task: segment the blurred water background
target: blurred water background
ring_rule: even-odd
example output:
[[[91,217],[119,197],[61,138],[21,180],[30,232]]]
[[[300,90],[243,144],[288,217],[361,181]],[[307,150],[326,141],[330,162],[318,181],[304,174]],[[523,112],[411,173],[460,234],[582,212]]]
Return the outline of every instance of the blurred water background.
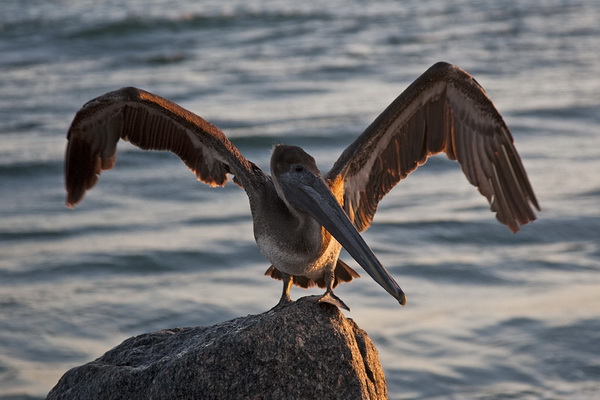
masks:
[[[133,335],[169,327],[206,325],[271,308],[279,298],[281,283],[262,276],[268,264],[255,246],[246,195],[235,184],[213,190],[202,184],[170,153],[144,152],[122,142],[116,166],[74,211],[65,208],[62,171],[66,132],[76,111],[89,99],[119,87],[133,85],[167,97],[220,126],[248,159],[267,169],[271,146],[278,142],[303,146],[326,172],[339,154],[409,83],[436,61],[444,60],[466,69],[483,85],[507,121],[543,209],[538,220],[515,235],[496,222],[483,197],[467,183],[456,164],[439,155],[399,184],[384,200],[365,239],[410,296],[404,309],[367,276],[335,290],[353,310],[346,314],[367,331],[378,347],[392,399],[600,399],[600,2],[595,0],[483,1],[469,0],[315,1],[9,0],[0,2],[0,399],[42,399],[67,369],[88,362]],[[321,292],[292,289],[293,298]],[[346,254],[343,258],[362,271]]]

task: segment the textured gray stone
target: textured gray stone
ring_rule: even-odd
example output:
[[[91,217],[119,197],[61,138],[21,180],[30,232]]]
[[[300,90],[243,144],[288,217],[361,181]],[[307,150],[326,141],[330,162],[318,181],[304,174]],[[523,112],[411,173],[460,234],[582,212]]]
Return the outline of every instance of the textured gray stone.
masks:
[[[250,315],[208,327],[176,328],[144,334],[128,339],[93,362],[72,369],[66,373],[48,395],[48,400],[67,399],[274,399],[387,399],[387,388],[377,351],[365,332],[333,306],[300,300],[287,306],[256,315]]]

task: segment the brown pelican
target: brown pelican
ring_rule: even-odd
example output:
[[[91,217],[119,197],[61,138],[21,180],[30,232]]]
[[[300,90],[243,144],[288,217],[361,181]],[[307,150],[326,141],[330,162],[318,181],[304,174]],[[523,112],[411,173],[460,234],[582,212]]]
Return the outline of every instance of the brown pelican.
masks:
[[[397,183],[434,154],[445,152],[448,158],[458,161],[467,178],[489,202],[498,220],[515,233],[523,225],[536,219],[533,208],[540,209],[508,128],[482,87],[466,72],[442,61],[432,66],[391,103],[342,154],[327,174],[321,175],[314,159],[299,147],[280,145],[274,147],[270,163],[271,177],[245,158],[219,128],[168,100],[136,88],[124,88],[105,94],[86,103],[76,115],[69,130],[65,169],[68,206],[74,207],[96,183],[101,171],[114,167],[117,141],[121,138],[145,150],[168,150],[176,154],[196,175],[199,180],[213,187],[225,185],[229,173],[248,195],[254,226],[254,236],[261,251],[272,264],[265,274],[283,281],[283,291],[279,304],[290,302],[291,285],[325,287],[326,291],[318,300],[348,308],[332,291],[338,283],[350,281],[359,274],[338,258],[343,246],[372,278],[403,305],[407,302],[404,292],[379,261],[359,234],[370,226],[379,202]]]

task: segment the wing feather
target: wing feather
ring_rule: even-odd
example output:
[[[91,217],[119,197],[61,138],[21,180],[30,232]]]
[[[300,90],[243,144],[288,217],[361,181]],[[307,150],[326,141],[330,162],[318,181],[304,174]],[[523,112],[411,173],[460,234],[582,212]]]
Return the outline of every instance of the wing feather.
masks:
[[[338,182],[342,175],[344,186],[344,208],[360,232],[367,229],[370,225],[380,200],[400,181],[435,154],[444,152],[449,159],[458,161],[468,181],[478,189],[488,200],[498,220],[516,232],[520,226],[536,219],[533,208],[540,209],[508,128],[481,86],[466,72],[452,65],[441,62],[433,66],[407,88],[342,154],[326,177],[332,182]]]
[[[167,150],[176,154],[196,175],[199,180],[211,186],[222,186],[227,182],[227,173],[235,175],[234,182],[247,189],[266,177],[258,168],[243,157],[235,147],[216,126],[170,101],[142,90],[129,87],[107,93],[85,104],[75,117],[67,135],[68,141],[65,168],[65,182],[67,193],[67,205],[73,207],[82,199],[86,191],[92,188],[97,182],[102,170],[111,169],[115,163],[117,141],[121,138],[145,150]]]

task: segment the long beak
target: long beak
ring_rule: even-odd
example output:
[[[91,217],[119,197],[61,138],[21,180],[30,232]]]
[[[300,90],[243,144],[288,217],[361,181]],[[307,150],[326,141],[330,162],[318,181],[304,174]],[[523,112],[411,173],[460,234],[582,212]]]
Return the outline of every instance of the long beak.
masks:
[[[303,211],[311,216],[321,224],[348,252],[375,281],[402,304],[406,304],[407,297],[396,281],[382,265],[356,229],[325,183],[322,178],[318,177],[307,171],[301,182],[295,180],[289,184],[286,179],[280,179],[279,182],[285,194],[286,200],[293,206]]]

